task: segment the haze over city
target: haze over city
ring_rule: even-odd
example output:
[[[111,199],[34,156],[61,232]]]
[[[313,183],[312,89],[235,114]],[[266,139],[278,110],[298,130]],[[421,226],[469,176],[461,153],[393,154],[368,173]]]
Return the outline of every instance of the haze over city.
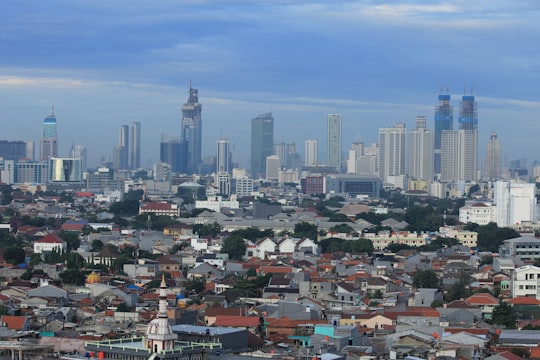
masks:
[[[433,129],[434,107],[440,92],[452,94],[452,104],[457,110],[461,95],[473,93],[478,103],[479,155],[482,160],[486,143],[492,130],[499,134],[504,159],[524,157],[530,162],[538,157],[535,147],[540,107],[537,39],[540,4],[534,1],[448,1],[444,3],[417,1],[347,1],[336,4],[324,2],[249,1],[123,1],[117,2],[24,1],[3,3],[0,15],[0,117],[2,121],[2,140],[40,140],[43,120],[55,105],[61,155],[67,155],[72,144],[82,144],[88,148],[89,165],[96,166],[102,155],[110,155],[117,142],[120,125],[139,121],[142,126],[142,166],[149,166],[158,159],[161,134],[180,134],[181,106],[187,100],[190,81],[199,91],[203,125],[203,156],[215,155],[216,141],[222,134],[234,145],[233,160],[243,167],[249,167],[250,120],[262,113],[271,111],[274,117],[275,142],[296,142],[300,153],[305,139],[319,139],[319,157],[325,160],[327,114],[340,113],[343,117],[343,152],[356,137],[367,144],[377,141],[378,129],[402,121],[412,130],[417,115],[427,115],[427,127]]]

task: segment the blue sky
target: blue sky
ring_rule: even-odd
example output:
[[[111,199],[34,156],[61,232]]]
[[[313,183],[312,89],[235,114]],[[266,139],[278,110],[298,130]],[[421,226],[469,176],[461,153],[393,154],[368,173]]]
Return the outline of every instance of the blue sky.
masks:
[[[540,46],[540,2],[532,0],[422,1],[236,1],[174,0],[88,1],[57,0],[47,1],[4,1],[0,6],[0,115],[2,130],[0,138],[8,140],[39,140],[43,119],[55,104],[62,155],[66,155],[71,143],[87,145],[90,165],[95,165],[101,155],[111,154],[118,137],[120,125],[140,120],[143,134],[143,166],[159,159],[159,141],[162,134],[178,134],[182,103],[187,99],[190,80],[198,90],[203,107],[203,155],[214,155],[218,137],[222,134],[235,144],[234,158],[243,166],[248,166],[250,119],[271,110],[275,119],[275,141],[295,141],[301,154],[306,138],[319,139],[320,158],[325,160],[325,128],[327,113],[341,113],[343,117],[343,150],[347,150],[356,137],[367,143],[376,142],[378,128],[391,126],[395,122],[405,122],[411,130],[417,115],[427,115],[429,128],[433,128],[433,111],[440,88],[449,89],[456,111],[462,94],[473,91],[478,101],[480,150],[482,156],[491,131],[498,132],[506,158],[540,159],[536,145],[540,110]]]

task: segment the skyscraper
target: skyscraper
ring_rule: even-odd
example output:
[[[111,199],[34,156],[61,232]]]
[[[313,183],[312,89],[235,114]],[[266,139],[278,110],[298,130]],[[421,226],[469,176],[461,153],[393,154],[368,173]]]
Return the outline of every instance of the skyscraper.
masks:
[[[458,118],[459,126],[459,130],[478,130],[478,123],[477,104],[473,95],[464,95],[461,102],[460,107],[459,120]]]
[[[487,144],[486,150],[485,173],[485,177],[488,179],[499,179],[501,176],[501,145],[497,135],[495,132],[492,132],[490,138],[489,142]]]
[[[379,177],[383,183],[386,182],[393,182],[388,178],[391,176],[404,176],[406,171],[405,164],[406,155],[405,151],[406,147],[406,129],[404,123],[395,123],[392,128],[383,128],[379,129],[379,152],[378,163]],[[399,186],[403,184],[395,184]]]
[[[456,131],[446,130],[442,132],[441,144],[441,181],[473,181],[477,180],[478,160],[478,134],[477,130],[458,130]]]
[[[54,106],[53,106],[51,114],[44,119],[43,124],[43,133],[40,144],[40,160],[43,161],[48,160],[49,157],[58,157],[58,147],[57,124],[57,120],[54,111]]]
[[[226,173],[230,173],[232,169],[231,170],[231,165],[230,144],[228,139],[224,138],[220,138],[217,142],[216,166],[216,172],[219,173],[225,172]]]
[[[318,162],[318,144],[317,140],[312,140],[311,139],[305,141],[305,160],[304,165],[308,167],[312,167],[317,166]]]
[[[70,158],[79,159],[80,159],[81,166],[82,172],[86,171],[87,169],[87,148],[82,145],[72,145],[71,149],[70,150]]]
[[[173,172],[180,174],[183,174],[187,172],[187,144],[179,139],[177,138],[173,138],[163,135],[162,136],[160,147],[160,161],[167,164],[171,167]]]
[[[327,121],[327,160],[328,166],[335,167],[339,173],[341,167],[342,149],[342,118],[341,114],[328,114]]]
[[[181,134],[181,141],[187,144],[188,150],[188,172],[193,173],[197,173],[202,160],[202,121],[201,117],[202,109],[202,105],[198,100],[198,90],[191,87],[190,83],[189,96],[187,102],[182,107]]]
[[[293,156],[296,154],[296,148],[294,142],[290,143],[281,142],[274,144],[274,154],[280,158],[280,164],[281,168],[289,169],[291,166]]]
[[[273,118],[271,113],[264,113],[251,120],[251,173],[253,178],[262,177],[266,176],[266,157],[273,154],[274,139],[273,132],[274,134]]]
[[[434,176],[433,170],[434,162],[434,135],[430,130],[426,129],[426,116],[418,116],[416,119],[416,128],[409,133],[409,141],[408,174],[410,178],[432,181]]]
[[[130,166],[132,169],[136,169],[140,168],[141,164],[141,122],[133,122],[131,129],[131,153]]]
[[[114,163],[115,169],[120,169],[124,170],[129,168],[129,125],[121,125],[119,136],[119,141],[117,145],[114,150]]]
[[[435,107],[434,126],[434,172],[438,174],[441,172],[441,141],[442,131],[447,130],[453,130],[453,120],[454,108],[450,104],[450,95],[446,94],[440,94],[438,98],[439,104]]]

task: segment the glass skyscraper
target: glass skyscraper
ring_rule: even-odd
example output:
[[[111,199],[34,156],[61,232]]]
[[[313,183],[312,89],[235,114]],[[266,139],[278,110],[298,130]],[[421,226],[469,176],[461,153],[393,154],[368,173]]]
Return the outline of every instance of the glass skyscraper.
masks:
[[[459,122],[459,130],[478,130],[478,122],[477,105],[474,96],[470,95],[464,95],[462,98],[458,122]]]
[[[441,140],[442,132],[446,130],[453,130],[453,118],[454,108],[450,104],[450,94],[440,94],[438,98],[439,104],[435,107],[434,128],[434,173],[441,173]]]
[[[202,160],[202,121],[201,117],[202,109],[202,105],[198,101],[198,90],[191,87],[190,85],[188,101],[182,106],[181,135],[181,141],[188,145],[188,162],[187,167],[189,173],[197,173]]]
[[[54,106],[51,113],[51,114],[46,117],[43,122],[43,135],[41,139],[40,146],[40,161],[46,161],[50,157],[58,157],[58,148],[57,125],[57,120],[54,111]]]
[[[251,120],[251,173],[253,178],[264,177],[266,174],[266,157],[273,155],[274,145],[274,134],[273,117],[271,113],[264,113]]]

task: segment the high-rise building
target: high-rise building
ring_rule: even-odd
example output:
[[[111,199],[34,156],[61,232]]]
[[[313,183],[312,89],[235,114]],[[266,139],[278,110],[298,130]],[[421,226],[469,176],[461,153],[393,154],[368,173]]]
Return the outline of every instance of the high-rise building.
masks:
[[[54,183],[54,182],[71,183],[82,183],[83,179],[83,172],[80,158],[58,158],[50,157],[49,160],[49,164],[48,168],[49,172],[48,181]]]
[[[295,143],[288,143],[282,142],[274,144],[274,154],[280,158],[280,162],[281,168],[287,169],[291,168],[292,160],[296,152]]]
[[[473,95],[464,95],[461,102],[460,107],[460,111],[458,121],[460,130],[478,130],[478,123],[477,104]]]
[[[342,148],[342,114],[328,114],[327,121],[327,165],[335,168],[339,172],[341,168]]]
[[[280,164],[280,160],[279,156],[275,155],[271,155],[266,158],[266,179],[278,179],[278,173],[281,168]]]
[[[446,130],[442,132],[441,167],[441,181],[476,181],[478,168],[478,134],[477,130],[458,130],[456,131]]]
[[[43,132],[42,137],[40,143],[40,161],[46,161],[50,157],[58,157],[58,147],[57,124],[57,120],[54,111],[54,106],[53,106],[51,114],[46,117],[43,122]]]
[[[273,154],[274,138],[274,132],[273,117],[271,113],[264,113],[251,120],[251,173],[253,178],[258,178],[266,176],[266,157]]]
[[[82,145],[72,145],[71,149],[70,150],[70,158],[76,158],[80,159],[81,163],[81,168],[83,172],[87,170],[87,148]]]
[[[317,140],[311,139],[305,141],[305,158],[304,165],[307,167],[313,167],[317,166],[318,162],[318,144]]]
[[[434,135],[430,130],[426,129],[426,116],[418,116],[416,120],[416,129],[409,132],[409,141],[408,174],[411,179],[432,181],[434,176],[433,170],[434,162]]]
[[[232,169],[231,168],[231,161],[230,144],[228,139],[224,138],[220,138],[217,142],[216,166],[216,172],[230,173]]]
[[[18,160],[27,158],[27,143],[23,141],[12,141],[0,140],[0,157],[6,160]]]
[[[379,129],[379,150],[378,165],[379,177],[383,183],[390,182],[388,177],[396,177],[405,176],[406,172],[405,162],[406,156],[406,129],[404,123],[395,123],[392,128],[383,128]]]
[[[492,132],[490,138],[489,142],[487,144],[486,150],[485,173],[485,177],[488,179],[499,179],[501,176],[501,145],[497,135],[495,132]]]
[[[364,143],[357,139],[352,143],[350,150],[347,162],[347,173],[351,173],[354,174],[359,173],[359,162],[362,158],[364,154]]]
[[[130,165],[132,169],[136,169],[140,168],[141,164],[141,122],[133,122],[131,129],[131,154]]]
[[[441,171],[441,141],[442,131],[447,130],[453,130],[453,124],[454,108],[450,104],[450,94],[440,94],[438,98],[439,104],[435,107],[434,126],[434,172],[438,175]]]
[[[201,116],[202,110],[202,105],[198,99],[198,90],[191,87],[190,83],[189,96],[187,102],[182,107],[181,134],[181,140],[187,144],[188,154],[187,152],[188,166],[188,173],[198,173],[199,167],[202,161],[202,120]]]

